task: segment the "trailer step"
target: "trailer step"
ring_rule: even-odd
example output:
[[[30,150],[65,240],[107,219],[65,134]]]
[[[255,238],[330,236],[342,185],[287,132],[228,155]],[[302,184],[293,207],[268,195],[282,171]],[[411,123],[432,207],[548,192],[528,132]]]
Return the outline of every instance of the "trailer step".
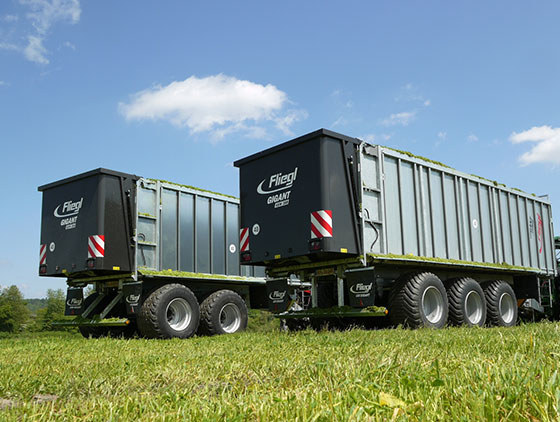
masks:
[[[288,311],[273,315],[277,318],[286,319],[309,318],[349,318],[376,317],[385,316],[388,314],[388,310],[383,307],[370,307],[359,310],[355,308],[346,309],[336,307],[338,308],[333,308],[323,309],[315,308],[307,310],[297,311]]]
[[[127,326],[131,323],[130,319],[126,318],[118,318],[96,319],[83,318],[79,316],[71,320],[63,320],[55,321],[51,324],[55,326],[66,327],[83,327],[87,326],[92,327],[122,327]]]

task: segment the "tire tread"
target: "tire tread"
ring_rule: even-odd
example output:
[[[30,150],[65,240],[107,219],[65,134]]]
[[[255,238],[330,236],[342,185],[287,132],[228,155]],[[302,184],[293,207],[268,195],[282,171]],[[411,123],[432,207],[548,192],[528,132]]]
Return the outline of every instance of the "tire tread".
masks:
[[[200,306],[200,317],[199,334],[212,335],[221,334],[220,330],[213,321],[213,317],[216,311],[216,307],[224,297],[230,296],[241,301],[245,305],[244,309],[240,309],[243,314],[247,315],[247,309],[244,301],[239,294],[231,290],[220,290],[213,293],[204,300]],[[240,327],[240,331],[247,327]]]
[[[420,308],[421,304],[419,298],[422,290],[422,286],[428,278],[433,277],[439,280],[433,273],[427,272],[419,272],[405,275],[397,279],[391,291],[389,299],[389,314],[394,325],[402,325],[406,327],[417,328],[423,326],[424,322],[422,318],[422,313]]]
[[[505,324],[500,315],[499,308],[500,290],[504,289],[508,290],[508,293],[513,294],[512,297],[515,303],[516,299],[515,294],[508,283],[502,280],[492,280],[494,281],[487,282],[484,287],[484,293],[487,303],[487,315],[486,324],[492,326],[510,326],[509,324]],[[514,326],[517,322],[517,311],[514,320]]]
[[[175,283],[167,284],[153,291],[143,303],[137,318],[137,324],[140,332],[144,337],[151,338],[167,338],[168,336],[164,332],[158,321],[157,310],[163,296],[171,290],[176,288],[185,289],[190,292],[188,288],[181,284]]]
[[[474,289],[474,284],[478,285],[478,283],[473,279],[469,277],[462,277],[450,281],[447,289],[449,309],[449,320],[454,325],[469,325],[469,322],[465,314],[464,297],[467,289],[468,290],[473,290],[482,295],[481,299],[485,302],[485,296],[482,287]],[[481,322],[481,326],[485,322],[486,310],[486,305],[484,308],[484,314]]]

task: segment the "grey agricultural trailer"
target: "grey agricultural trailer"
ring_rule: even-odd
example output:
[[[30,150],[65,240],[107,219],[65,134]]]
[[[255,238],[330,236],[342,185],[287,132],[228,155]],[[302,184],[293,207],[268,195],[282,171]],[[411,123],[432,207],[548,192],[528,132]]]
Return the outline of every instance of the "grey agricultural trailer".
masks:
[[[388,315],[393,323],[416,327],[443,327],[447,322],[472,326],[493,325],[510,326],[516,324],[519,305],[551,314],[555,311],[557,300],[557,265],[550,204],[547,198],[525,193],[483,178],[463,173],[434,161],[322,129],[234,162],[240,169],[241,231],[241,259],[243,264],[266,267],[269,308],[294,328],[308,322],[320,324],[344,320],[368,322],[373,317]],[[306,287],[293,287],[291,281],[296,278]]]
[[[196,331],[211,334],[233,333],[244,329],[247,324],[247,305],[266,308],[266,292],[263,268],[240,267],[239,260],[238,198],[164,181],[150,179],[104,169],[98,169],[39,187],[43,195],[39,275],[66,278],[68,286],[65,315],[76,315],[74,319],[66,324],[78,326],[84,336],[118,335],[129,336],[138,332],[148,338],[191,337]],[[93,286],[92,293],[84,298],[84,287]]]

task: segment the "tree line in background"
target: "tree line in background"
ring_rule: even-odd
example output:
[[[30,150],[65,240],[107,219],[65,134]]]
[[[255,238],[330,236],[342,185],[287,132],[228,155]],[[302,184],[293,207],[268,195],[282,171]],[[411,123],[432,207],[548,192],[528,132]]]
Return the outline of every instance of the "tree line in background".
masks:
[[[67,328],[57,327],[51,323],[56,320],[63,319],[65,307],[65,293],[60,289],[54,290],[49,288],[46,299],[24,299],[22,294],[17,286],[13,285],[0,290],[0,332],[6,332],[15,333],[25,331],[42,331],[67,330]]]

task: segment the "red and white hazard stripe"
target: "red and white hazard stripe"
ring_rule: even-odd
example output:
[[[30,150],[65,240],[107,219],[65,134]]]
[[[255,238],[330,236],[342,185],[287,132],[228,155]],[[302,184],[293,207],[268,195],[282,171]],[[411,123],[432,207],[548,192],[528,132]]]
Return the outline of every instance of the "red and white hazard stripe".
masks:
[[[242,228],[240,231],[240,251],[242,252],[249,251],[249,228]]]
[[[99,258],[104,257],[104,253],[105,245],[104,235],[94,235],[88,237],[88,258]]]
[[[311,213],[311,239],[317,238],[332,237],[333,235],[332,212],[331,210],[319,210]]]
[[[47,245],[45,244],[41,245],[40,246],[40,265],[45,265],[46,263],[46,255]]]

